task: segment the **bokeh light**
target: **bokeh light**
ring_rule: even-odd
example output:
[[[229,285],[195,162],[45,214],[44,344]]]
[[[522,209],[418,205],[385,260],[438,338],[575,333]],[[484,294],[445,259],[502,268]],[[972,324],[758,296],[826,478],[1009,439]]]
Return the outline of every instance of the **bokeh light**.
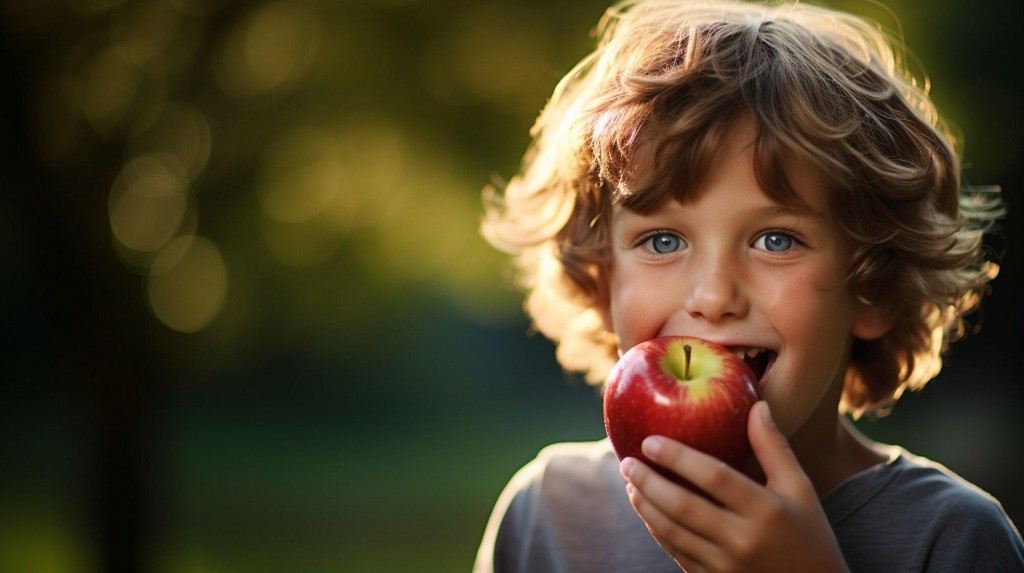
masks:
[[[139,65],[156,60],[162,60],[176,37],[183,15],[178,7],[172,2],[164,0],[136,0],[126,4],[111,14],[110,35],[114,49],[127,60]]]
[[[151,252],[159,250],[176,234],[190,205],[189,182],[185,168],[174,154],[167,153],[155,153],[136,158],[125,165],[112,187],[109,200],[109,216],[113,235],[122,245],[136,251]]]
[[[314,219],[296,223],[286,222],[268,217],[261,218],[263,236],[269,251],[279,262],[296,267],[306,267],[325,262],[340,248],[347,234],[344,228],[340,228],[331,221],[321,216]]]
[[[528,106],[536,106],[538,89],[547,89],[546,82],[539,84],[535,81],[538,75],[543,76],[549,40],[539,23],[530,11],[510,5],[480,3],[468,5],[456,20],[456,34],[451,38],[450,57],[454,67],[455,79],[477,97],[493,101],[499,105],[510,106],[529,112]]]
[[[202,237],[194,236],[181,236],[168,243],[155,257],[147,283],[147,296],[154,315],[167,326],[177,331],[185,333],[197,332],[209,324],[222,309],[228,290],[228,273],[223,257],[214,243]]]
[[[125,145],[125,155],[132,157],[154,152],[165,152],[173,154],[185,168],[188,178],[193,181],[206,166],[212,149],[212,133],[207,119],[201,111],[190,105],[178,102],[171,102],[161,108],[153,121],[135,131]]]
[[[313,61],[320,47],[321,29],[315,14],[307,4],[280,2],[262,4],[236,24],[225,40],[216,67],[217,79],[226,93],[236,96],[251,96],[266,93],[286,86],[303,75]]]
[[[437,46],[420,54],[419,71],[426,86],[439,101],[467,102],[482,101],[528,116],[538,110],[559,75],[551,62],[554,49],[550,35],[545,33],[544,26],[529,9],[508,3],[466,3],[453,13],[451,26],[438,32],[432,40]]]
[[[284,223],[300,223],[322,213],[339,193],[346,175],[342,162],[343,157],[337,141],[332,135],[316,129],[304,128],[285,134],[272,143],[265,152],[257,178],[258,196],[264,213],[271,218]]]
[[[150,62],[145,69],[128,59],[117,49],[107,48],[96,53],[88,63],[84,72],[81,106],[85,118],[101,137],[112,139],[123,137],[139,116],[157,108],[165,98],[166,80],[158,64]]]

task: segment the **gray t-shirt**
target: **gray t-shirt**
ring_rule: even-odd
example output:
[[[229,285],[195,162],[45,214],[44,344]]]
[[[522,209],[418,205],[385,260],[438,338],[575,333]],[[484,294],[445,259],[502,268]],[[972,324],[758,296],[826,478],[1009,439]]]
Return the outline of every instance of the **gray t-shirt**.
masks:
[[[995,499],[936,463],[891,446],[890,460],[851,477],[820,499],[850,570],[854,573],[945,572],[1024,572],[1024,546],[1018,531]],[[629,503],[617,463],[607,440],[587,443],[557,444],[544,449],[537,458],[518,472],[501,496],[488,523],[473,573],[586,573],[593,572],[678,573],[679,568],[655,542]]]

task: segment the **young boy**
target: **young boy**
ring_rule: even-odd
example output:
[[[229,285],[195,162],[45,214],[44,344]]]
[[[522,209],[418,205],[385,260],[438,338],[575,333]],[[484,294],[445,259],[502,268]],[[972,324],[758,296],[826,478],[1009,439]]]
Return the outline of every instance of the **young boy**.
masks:
[[[558,343],[560,364],[600,383],[621,352],[656,335],[698,336],[738,350],[764,349],[770,360],[760,375],[761,398],[747,421],[754,460],[743,473],[670,439],[653,437],[644,442],[645,456],[706,491],[713,501],[684,489],[635,459],[616,460],[608,442],[551,445],[516,476],[499,500],[480,547],[475,572],[776,571],[795,572],[1024,571],[1022,538],[996,500],[930,460],[864,438],[847,419],[892,404],[905,389],[918,389],[939,372],[941,354],[998,268],[981,257],[981,235],[1001,212],[995,195],[960,196],[958,157],[926,94],[898,68],[900,55],[877,28],[855,17],[804,4],[764,5],[726,1],[634,0],[612,8],[601,23],[599,47],[561,82],[534,129],[535,140],[521,172],[495,200],[482,229],[492,243],[515,254],[535,327]]]

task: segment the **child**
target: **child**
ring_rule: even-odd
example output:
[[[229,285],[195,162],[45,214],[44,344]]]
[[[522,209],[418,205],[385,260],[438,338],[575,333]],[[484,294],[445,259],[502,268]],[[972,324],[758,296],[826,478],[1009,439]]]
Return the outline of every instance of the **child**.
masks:
[[[615,460],[608,442],[551,445],[516,476],[499,500],[480,547],[475,572],[765,571],[1024,571],[1022,538],[997,501],[948,470],[902,449],[869,441],[846,419],[889,406],[906,390],[920,389],[940,369],[940,354],[963,329],[962,316],[975,307],[997,267],[981,257],[981,236],[1002,210],[994,193],[960,196],[958,157],[927,96],[899,67],[900,55],[877,28],[852,16],[804,4],[766,5],[727,1],[632,0],[612,8],[601,23],[599,47],[560,83],[534,128],[535,139],[520,173],[494,201],[482,230],[493,244],[515,254],[535,327],[557,342],[560,364],[600,383],[621,352],[646,339],[668,335],[695,335],[738,350],[765,349],[770,361],[759,375],[762,400],[751,412],[747,429],[755,459],[743,473],[670,439],[651,437],[644,444],[645,456],[704,490],[713,501],[676,485],[636,459]]]

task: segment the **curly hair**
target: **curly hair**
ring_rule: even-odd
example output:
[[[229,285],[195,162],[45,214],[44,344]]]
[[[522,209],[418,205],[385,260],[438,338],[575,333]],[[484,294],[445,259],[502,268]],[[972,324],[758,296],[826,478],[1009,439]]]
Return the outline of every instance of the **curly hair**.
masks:
[[[481,233],[495,246],[514,255],[519,280],[527,292],[526,307],[536,329],[556,342],[559,362],[567,370],[585,372],[589,383],[600,384],[617,358],[616,336],[606,329],[601,312],[607,304],[607,278],[610,267],[607,213],[613,204],[642,214],[684,194],[701,180],[713,156],[738,121],[750,117],[756,127],[754,170],[762,189],[780,203],[799,201],[783,169],[795,157],[821,174],[828,187],[833,216],[854,248],[848,279],[849,290],[861,303],[880,306],[893,320],[893,327],[878,340],[855,340],[845,378],[841,410],[859,416],[866,412],[882,412],[907,389],[917,390],[938,373],[947,344],[964,333],[964,315],[976,307],[999,266],[985,258],[982,237],[1003,211],[996,187],[963,193],[954,136],[940,119],[924,88],[904,67],[900,45],[868,20],[806,4],[758,4],[730,1],[629,0],[610,8],[598,25],[598,47],[562,79],[531,131],[533,139],[520,170],[502,191],[485,190],[488,206]],[[652,144],[658,158],[652,173],[636,168],[637,148]]]

